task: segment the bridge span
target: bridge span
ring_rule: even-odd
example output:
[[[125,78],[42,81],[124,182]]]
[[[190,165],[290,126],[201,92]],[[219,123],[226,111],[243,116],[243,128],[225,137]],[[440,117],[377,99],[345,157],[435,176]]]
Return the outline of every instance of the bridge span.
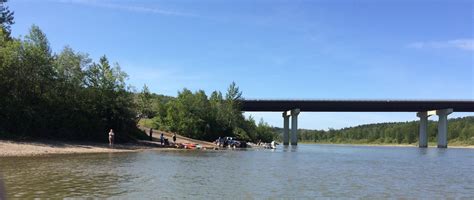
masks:
[[[297,145],[297,130],[298,114],[301,112],[415,112],[420,119],[419,134],[419,147],[423,148],[427,147],[428,142],[427,137],[427,133],[428,117],[434,115],[438,115],[438,134],[437,136],[438,148],[447,148],[447,132],[448,124],[447,116],[453,112],[474,112],[474,100],[382,100],[281,100],[259,99],[251,99],[240,101],[242,111],[257,112],[282,112],[284,133],[283,134],[283,145],[290,145],[290,135],[289,120],[291,116],[291,145]]]

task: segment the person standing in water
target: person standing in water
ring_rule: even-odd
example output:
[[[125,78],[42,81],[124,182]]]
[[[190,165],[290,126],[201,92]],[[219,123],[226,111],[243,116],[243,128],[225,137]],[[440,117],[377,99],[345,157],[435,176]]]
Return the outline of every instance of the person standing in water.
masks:
[[[149,133],[149,140],[152,141],[152,138],[153,130],[154,129],[150,128]]]
[[[114,142],[114,134],[113,129],[110,129],[109,134],[108,132],[109,136],[109,146],[113,146]]]

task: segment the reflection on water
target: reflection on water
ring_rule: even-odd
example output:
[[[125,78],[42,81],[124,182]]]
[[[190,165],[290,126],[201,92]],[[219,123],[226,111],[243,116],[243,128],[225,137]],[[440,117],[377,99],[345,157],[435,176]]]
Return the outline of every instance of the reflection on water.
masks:
[[[5,199],[6,197],[6,193],[4,183],[2,174],[0,172],[0,200]]]
[[[474,175],[471,170],[474,165],[474,149],[429,149],[382,147],[367,147],[324,145],[301,145],[297,147],[284,147],[274,150],[212,151],[150,151],[135,153],[118,153],[71,155],[60,155],[26,158],[0,158],[0,172],[3,172],[8,198],[45,198],[85,197],[158,198],[162,197],[179,199],[184,197],[200,198],[300,198],[323,197],[396,198],[416,197],[421,198],[474,198]]]
[[[292,145],[284,146],[283,145],[279,147],[281,148],[283,152],[296,152],[298,147],[299,146],[290,146]]]
[[[61,155],[55,156],[28,158],[10,158],[6,159],[2,158],[1,168],[6,177],[6,182],[8,195],[12,197],[24,198],[39,197],[85,197],[89,195],[96,197],[105,197],[119,195],[127,192],[127,188],[120,188],[119,183],[133,179],[133,176],[124,171],[134,161],[132,157],[127,157],[118,160],[114,160],[113,155],[105,154],[98,154],[96,155],[71,155],[67,156]]]

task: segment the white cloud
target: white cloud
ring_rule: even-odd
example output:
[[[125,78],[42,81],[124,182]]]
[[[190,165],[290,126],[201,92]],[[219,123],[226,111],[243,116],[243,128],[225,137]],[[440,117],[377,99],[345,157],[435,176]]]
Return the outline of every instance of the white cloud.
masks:
[[[408,45],[409,46],[407,47],[420,49],[425,48],[433,48],[437,49],[442,48],[454,48],[463,50],[474,51],[474,39],[456,39],[454,40],[444,41],[440,41],[420,42],[415,42]]]
[[[175,16],[197,17],[196,16],[196,15],[189,13],[181,12],[177,11],[158,8],[146,7],[141,6],[125,5],[113,3],[108,3],[104,1],[90,0],[56,0],[56,2],[64,3],[69,4],[78,4],[90,6],[95,7],[99,7],[103,8],[121,10],[133,12],[146,13],[162,15]]]

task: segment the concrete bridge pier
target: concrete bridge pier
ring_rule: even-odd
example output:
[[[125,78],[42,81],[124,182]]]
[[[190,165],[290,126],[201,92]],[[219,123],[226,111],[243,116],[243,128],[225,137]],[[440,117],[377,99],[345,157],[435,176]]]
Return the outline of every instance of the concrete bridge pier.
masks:
[[[300,109],[292,109],[291,112],[291,117],[292,121],[291,128],[291,145],[297,145],[297,140],[298,140],[297,136],[298,120],[298,116],[300,112]]]
[[[298,115],[300,113],[300,109],[291,109],[293,110],[286,111],[282,113],[282,116],[284,120],[283,133],[283,145],[289,145],[291,139],[291,145],[297,145],[297,141]],[[289,123],[289,119],[291,115],[291,134],[290,136]]]
[[[438,134],[437,139],[438,143],[437,147],[440,148],[447,148],[447,139],[448,123],[447,116],[453,112],[453,109],[443,109],[441,110],[436,110],[436,116],[437,114],[439,118],[438,123]]]
[[[287,112],[283,112],[282,116],[283,116],[284,121],[283,130],[283,145],[289,145],[289,117],[291,117],[287,115]]]
[[[418,112],[417,115],[420,119],[419,134],[419,147],[422,148],[427,148],[428,146],[428,139],[427,132],[428,122],[428,118],[430,115],[426,111],[424,112]]]
[[[428,117],[432,116],[433,115],[438,115],[439,118],[438,123],[438,131],[437,140],[438,144],[437,147],[440,148],[447,148],[447,141],[448,123],[447,116],[453,112],[453,109],[448,109],[434,110],[430,111],[418,112],[417,115],[420,119],[419,138],[419,147],[422,148],[426,148],[428,145],[427,129],[428,123]]]

